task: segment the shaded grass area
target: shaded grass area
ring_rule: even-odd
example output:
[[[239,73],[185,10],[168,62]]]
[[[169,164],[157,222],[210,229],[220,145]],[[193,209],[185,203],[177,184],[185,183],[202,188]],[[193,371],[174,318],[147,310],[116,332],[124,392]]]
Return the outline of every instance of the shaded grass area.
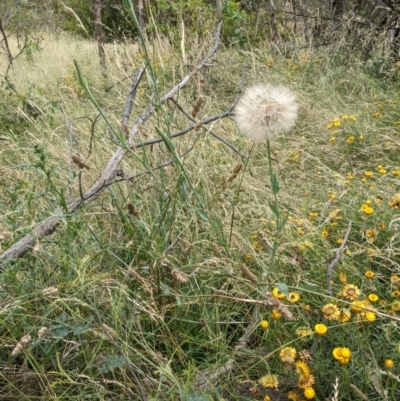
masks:
[[[305,399],[295,365],[281,362],[280,351],[287,346],[295,348],[312,373],[317,399],[397,399],[399,395],[399,267],[398,204],[392,200],[399,190],[399,97],[397,81],[385,82],[371,78],[355,54],[346,58],[330,49],[313,52],[293,50],[288,57],[258,49],[243,51],[221,48],[212,67],[205,69],[176,98],[189,113],[199,93],[207,99],[197,118],[212,116],[229,108],[236,96],[244,62],[249,63],[245,86],[265,81],[288,86],[297,93],[301,111],[295,129],[272,144],[272,160],[281,188],[278,195],[282,213],[289,216],[284,230],[278,235],[275,218],[266,200],[271,198],[266,143],[255,144],[240,135],[231,118],[212,123],[212,130],[251,158],[234,181],[226,182],[242,159],[209,133],[209,126],[173,141],[180,154],[194,147],[181,161],[200,199],[197,198],[175,164],[109,187],[105,193],[74,216],[65,216],[57,232],[36,246],[32,254],[6,269],[1,278],[0,393],[4,399],[139,399],[144,392],[149,399],[194,400],[279,399]],[[30,115],[21,99],[14,99],[1,134],[0,244],[3,251],[68,199],[96,180],[116,146],[110,132],[80,88],[71,60],[77,57],[92,90],[117,132],[133,69],[143,65],[144,54],[134,47],[115,46],[107,49],[109,74],[105,82],[98,72],[95,45],[63,38],[40,51],[34,60],[20,60],[11,77],[43,112],[38,116]],[[167,41],[149,45],[160,92],[165,93],[188,72],[177,51]],[[158,136],[157,129],[170,134],[188,125],[173,103],[167,103],[141,128],[139,142]],[[134,150],[120,165],[126,175],[134,175],[171,160],[163,144]],[[376,313],[374,322],[351,310],[351,320],[331,318],[321,307],[331,303],[344,312],[353,301],[348,285],[356,285],[362,300],[375,293],[380,301],[364,304]],[[342,240],[350,219],[353,225],[346,248],[332,275],[333,297],[326,293],[326,269]],[[277,301],[293,314],[293,320],[265,303],[266,295],[279,285],[280,292],[298,293]],[[70,137],[65,121],[71,122],[74,150],[91,168],[82,172],[80,185],[77,167],[69,165]],[[151,85],[145,80],[139,86],[132,122],[149,102]],[[334,347],[347,347],[352,351],[350,362],[342,366],[331,356]],[[278,375],[279,385],[275,391],[257,383],[264,375]],[[193,64],[199,59],[203,48],[193,46],[186,56]],[[328,333],[321,338],[312,331],[318,322],[327,325]],[[274,261],[268,246],[275,241],[279,244]],[[256,282],[243,273],[243,264],[256,276]],[[26,345],[17,353],[15,348],[26,335]],[[333,385],[337,379],[340,398],[335,398]],[[259,327],[262,319],[270,322],[267,331]],[[385,359],[394,360],[394,369],[385,367]],[[209,220],[200,214],[202,201]]]

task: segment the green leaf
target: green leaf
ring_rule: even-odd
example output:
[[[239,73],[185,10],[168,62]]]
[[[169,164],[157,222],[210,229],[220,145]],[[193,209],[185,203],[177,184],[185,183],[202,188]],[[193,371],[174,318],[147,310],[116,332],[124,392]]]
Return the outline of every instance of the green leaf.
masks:
[[[206,213],[199,211],[197,211],[197,212],[201,219],[207,222],[210,222],[208,215]]]
[[[278,193],[280,189],[278,181],[276,175],[273,173],[271,173],[271,181],[272,191],[275,196]]]
[[[285,226],[288,219],[288,216],[284,217],[286,218],[280,219],[279,220],[277,225],[277,229],[279,233],[284,227]]]
[[[272,203],[267,199],[268,204],[271,210],[278,219],[280,216],[279,210],[276,205]]]
[[[289,294],[289,289],[287,285],[283,283],[278,283],[277,286],[280,292],[281,291],[287,298]]]

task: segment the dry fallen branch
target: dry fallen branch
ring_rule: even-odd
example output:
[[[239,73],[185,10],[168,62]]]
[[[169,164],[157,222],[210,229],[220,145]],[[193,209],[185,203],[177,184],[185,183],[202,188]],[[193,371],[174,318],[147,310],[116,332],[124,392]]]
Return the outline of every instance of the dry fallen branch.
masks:
[[[82,205],[90,201],[97,199],[103,190],[114,181],[117,174],[117,169],[120,163],[128,153],[139,130],[139,127],[145,123],[155,111],[155,106],[151,100],[149,105],[126,134],[126,141],[125,146],[119,146],[111,158],[98,179],[91,188],[82,194],[80,198],[74,199],[67,204],[68,213],[62,208],[58,208],[52,216],[39,223],[33,231],[22,238],[5,252],[0,255],[0,271],[4,270],[9,263],[18,258],[22,258],[33,249],[36,243],[46,236],[52,234],[63,219],[65,218],[66,214],[70,215],[77,211]],[[220,44],[220,34],[222,23],[219,22],[216,33],[214,46],[195,68],[177,85],[164,96],[159,99],[157,106],[164,104],[167,100],[171,98],[183,88],[197,72],[204,67],[217,50]],[[131,110],[138,82],[144,72],[134,75],[130,91],[125,105],[121,130],[123,133],[128,123]],[[227,112],[221,114],[219,118],[232,114],[232,108]],[[176,136],[183,135],[183,132]]]

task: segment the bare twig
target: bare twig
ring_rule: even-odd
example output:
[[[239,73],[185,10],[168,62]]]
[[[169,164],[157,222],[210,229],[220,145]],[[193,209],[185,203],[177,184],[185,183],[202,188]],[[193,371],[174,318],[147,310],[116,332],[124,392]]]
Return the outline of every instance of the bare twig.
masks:
[[[332,285],[331,281],[332,273],[333,268],[337,265],[344,250],[351,230],[352,222],[350,219],[348,226],[345,236],[341,245],[336,251],[336,254],[334,259],[327,267],[327,290],[329,295],[332,295]]]
[[[205,125],[217,120],[224,118],[233,114],[229,111],[226,111],[222,113],[211,117],[201,121],[184,129],[170,135],[170,138],[175,138],[184,135],[193,130],[199,125]],[[156,138],[143,142],[139,142],[132,145],[133,148],[140,148],[146,146],[153,145],[157,143],[160,143],[164,140],[161,138]]]
[[[132,83],[130,89],[128,97],[126,100],[123,115],[122,123],[121,124],[123,130],[125,128],[124,127],[128,125],[131,112],[136,95],[136,91],[139,83],[144,73],[146,68],[145,68],[138,70],[135,74],[132,79]]]

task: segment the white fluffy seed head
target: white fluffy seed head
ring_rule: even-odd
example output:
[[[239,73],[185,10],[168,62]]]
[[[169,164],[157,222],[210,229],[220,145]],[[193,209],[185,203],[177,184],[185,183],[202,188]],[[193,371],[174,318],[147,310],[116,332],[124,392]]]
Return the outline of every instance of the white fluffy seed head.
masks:
[[[257,141],[267,140],[274,140],[281,134],[288,131],[295,123],[297,117],[298,107],[295,94],[289,89],[283,86],[273,86],[269,84],[260,84],[247,88],[239,100],[235,108],[235,120],[241,132],[248,137]]]

